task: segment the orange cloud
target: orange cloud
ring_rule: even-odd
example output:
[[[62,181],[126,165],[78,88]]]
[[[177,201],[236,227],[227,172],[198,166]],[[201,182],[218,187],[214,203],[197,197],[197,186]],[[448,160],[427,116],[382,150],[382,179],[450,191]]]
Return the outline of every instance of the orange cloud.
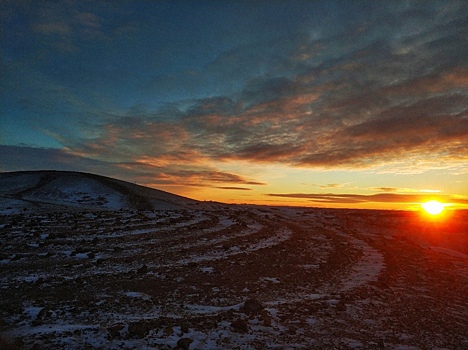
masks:
[[[272,193],[267,196],[277,197],[303,199],[306,199],[312,202],[319,203],[339,204],[354,203],[421,203],[430,199],[434,199],[435,198],[442,202],[446,203],[462,205],[468,205],[468,197],[464,197],[452,195],[439,195],[435,196],[433,195],[407,194],[385,193],[380,193],[368,195],[352,194],[340,194],[304,193],[288,193],[284,194],[280,193]]]
[[[433,93],[445,93],[461,89],[465,89],[468,85],[468,70],[462,67],[457,67],[444,72],[416,78],[385,89],[385,93],[401,95],[409,95]]]

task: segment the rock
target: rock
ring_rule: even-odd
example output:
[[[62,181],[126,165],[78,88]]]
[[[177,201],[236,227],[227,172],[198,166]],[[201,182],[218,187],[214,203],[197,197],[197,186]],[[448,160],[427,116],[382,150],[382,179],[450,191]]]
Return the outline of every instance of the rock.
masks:
[[[34,328],[35,327],[42,325],[43,323],[42,319],[36,319],[32,321],[31,324]]]
[[[150,329],[150,328],[149,324],[145,321],[143,320],[142,320],[134,322],[130,322],[128,326],[128,333],[131,338],[144,338],[148,333]]]
[[[78,254],[82,254],[87,252],[88,250],[81,246],[72,251],[70,255],[72,256],[76,256]]]
[[[173,328],[172,326],[168,326],[164,328],[164,333],[167,337],[168,336],[172,335],[174,331],[173,332]]]
[[[291,335],[295,335],[297,332],[297,328],[293,326],[289,326],[287,330],[287,334]]]
[[[269,327],[271,327],[272,323],[272,319],[270,315],[266,310],[262,310],[259,315],[259,320],[261,320],[264,326]]]
[[[175,348],[175,350],[189,350],[190,344],[194,341],[190,338],[182,338],[178,340],[177,345]]]
[[[108,338],[111,340],[116,338],[120,338],[121,334],[120,332],[122,331],[125,326],[122,324],[114,324],[116,325],[109,326],[107,330],[109,334]]]
[[[342,300],[340,300],[336,305],[336,310],[341,312],[346,311],[346,303]]]
[[[254,299],[247,299],[244,303],[244,304],[243,308],[245,313],[250,314],[254,314],[264,309],[263,305],[258,301]]]
[[[240,318],[238,318],[233,322],[231,323],[231,327],[236,331],[242,333],[246,333],[248,330],[248,326],[246,322]]]
[[[147,265],[144,265],[138,269],[137,272],[139,274],[146,274],[148,272],[148,268]]]
[[[36,317],[37,320],[41,320],[47,316],[49,316],[53,313],[52,312],[49,307],[43,307],[39,312]]]
[[[184,323],[180,325],[182,333],[188,333],[189,331],[189,325],[186,323]]]

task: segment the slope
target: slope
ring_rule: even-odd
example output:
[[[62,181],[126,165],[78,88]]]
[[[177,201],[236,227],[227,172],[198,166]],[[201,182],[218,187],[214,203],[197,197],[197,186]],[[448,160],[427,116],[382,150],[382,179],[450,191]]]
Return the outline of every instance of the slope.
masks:
[[[108,177],[92,174],[79,172],[57,171],[43,170],[45,171],[27,171],[0,173],[0,208],[3,212],[43,208],[60,210],[74,208],[89,210],[110,210],[129,209],[142,210],[165,209],[182,209],[192,207],[200,202],[159,190],[153,189]]]

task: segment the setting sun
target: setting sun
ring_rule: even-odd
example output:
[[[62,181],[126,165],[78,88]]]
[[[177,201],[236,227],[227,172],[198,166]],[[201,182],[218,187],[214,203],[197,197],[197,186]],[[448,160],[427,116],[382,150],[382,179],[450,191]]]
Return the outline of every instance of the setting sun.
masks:
[[[439,215],[444,209],[444,205],[436,200],[431,200],[427,202],[421,204],[422,207],[428,214],[433,215]]]

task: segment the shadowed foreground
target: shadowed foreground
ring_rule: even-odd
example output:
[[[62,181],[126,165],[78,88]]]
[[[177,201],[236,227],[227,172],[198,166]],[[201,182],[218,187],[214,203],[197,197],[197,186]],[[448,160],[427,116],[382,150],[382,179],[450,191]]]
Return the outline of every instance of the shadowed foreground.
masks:
[[[400,213],[393,218],[373,220],[383,212],[230,206],[219,205],[217,210],[107,211],[90,212],[66,211],[49,214],[16,214],[2,217],[0,266],[1,310],[1,330],[21,340],[25,349],[177,349],[189,349],[321,349],[325,348],[390,349],[460,349],[468,347],[468,260],[466,254],[409,239],[409,227],[400,235],[390,223],[411,220]]]

